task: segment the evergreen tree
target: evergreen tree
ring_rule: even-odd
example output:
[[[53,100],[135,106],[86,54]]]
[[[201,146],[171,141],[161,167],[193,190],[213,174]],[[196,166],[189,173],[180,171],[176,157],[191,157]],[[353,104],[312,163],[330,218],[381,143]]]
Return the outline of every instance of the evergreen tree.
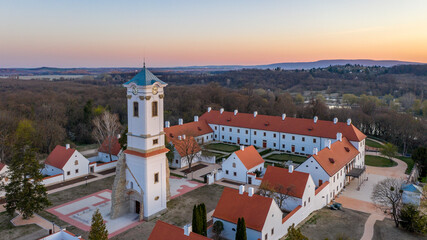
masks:
[[[33,214],[42,210],[46,207],[50,205],[50,203],[47,197],[46,189],[42,183],[43,176],[40,171],[42,165],[37,161],[35,148],[32,146],[35,139],[35,130],[32,125],[32,122],[28,120],[22,120],[19,123],[15,133],[15,143],[13,147],[13,156],[9,168],[9,172],[8,176],[11,181],[4,187],[6,194],[6,209],[9,215],[13,216],[16,210],[20,211],[24,219],[27,219],[33,216]]]
[[[92,217],[91,228],[89,235],[89,240],[108,240],[108,232],[102,216],[98,208],[95,213],[94,213]]]
[[[200,207],[202,222],[202,234],[203,236],[207,236],[207,218],[206,207],[204,203],[203,203],[199,205],[201,206]]]
[[[198,216],[198,212],[197,208],[198,209],[196,205],[195,204],[193,208],[192,225],[192,231],[196,233],[200,232],[199,231]]]
[[[238,219],[236,234],[236,240],[247,240],[246,230],[245,221],[243,217]]]
[[[128,128],[126,125],[126,127],[122,134],[121,135],[120,139],[118,139],[119,143],[120,144],[122,149],[125,150],[127,149],[127,138]]]

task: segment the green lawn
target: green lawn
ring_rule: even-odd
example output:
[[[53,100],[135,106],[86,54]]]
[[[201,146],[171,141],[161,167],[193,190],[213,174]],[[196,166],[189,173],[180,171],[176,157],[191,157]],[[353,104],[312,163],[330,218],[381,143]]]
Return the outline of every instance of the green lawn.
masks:
[[[234,152],[240,149],[240,147],[236,145],[227,144],[223,143],[213,143],[205,146],[206,149],[215,150],[225,152],[230,152],[228,153]]]
[[[414,161],[411,157],[397,156],[399,157],[395,157],[405,162],[408,166],[405,172],[406,174],[410,174],[410,172],[411,172],[414,165]]]
[[[370,147],[379,148],[383,147],[382,146],[381,144],[377,142],[367,138],[366,141],[366,145]]]
[[[365,158],[365,164],[369,166],[382,167],[392,167],[397,165],[397,163],[393,161],[383,157],[378,156],[366,155]]]
[[[308,158],[303,156],[299,156],[283,153],[281,154],[273,154],[267,157],[266,159],[278,161],[282,161],[282,162],[290,160],[296,163],[302,163]]]
[[[262,151],[258,154],[260,154],[262,156],[267,154],[273,151],[272,149],[267,149]]]

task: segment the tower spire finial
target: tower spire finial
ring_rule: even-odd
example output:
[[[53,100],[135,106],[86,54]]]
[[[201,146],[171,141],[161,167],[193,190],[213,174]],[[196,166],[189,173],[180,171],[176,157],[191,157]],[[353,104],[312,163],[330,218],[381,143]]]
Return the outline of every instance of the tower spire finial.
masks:
[[[145,55],[144,57],[143,64],[143,68],[147,67],[146,66],[145,61]]]

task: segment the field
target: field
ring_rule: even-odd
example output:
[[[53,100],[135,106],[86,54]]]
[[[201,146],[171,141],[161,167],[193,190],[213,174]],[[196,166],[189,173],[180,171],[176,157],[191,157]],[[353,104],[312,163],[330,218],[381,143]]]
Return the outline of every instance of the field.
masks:
[[[397,165],[397,163],[393,161],[383,157],[378,156],[366,155],[365,158],[365,164],[369,166],[380,167],[392,167]]]
[[[283,153],[281,154],[273,154],[267,157],[266,159],[269,160],[279,161],[284,162],[289,160],[295,162],[293,163],[298,163],[300,164],[304,162],[304,161],[308,158],[303,156],[299,156]]]
[[[39,238],[47,235],[47,230],[42,229],[42,228],[35,224],[33,224],[22,226],[15,227],[10,221],[12,218],[8,216],[6,212],[2,212],[1,214],[0,212],[0,239],[37,239]]]
[[[234,152],[240,149],[240,147],[236,145],[227,144],[223,143],[211,143],[213,144],[206,145],[205,148],[210,150],[214,150],[224,152],[230,152],[228,153]]]
[[[383,147],[382,146],[381,144],[368,138],[366,140],[366,145],[370,147],[379,148]]]

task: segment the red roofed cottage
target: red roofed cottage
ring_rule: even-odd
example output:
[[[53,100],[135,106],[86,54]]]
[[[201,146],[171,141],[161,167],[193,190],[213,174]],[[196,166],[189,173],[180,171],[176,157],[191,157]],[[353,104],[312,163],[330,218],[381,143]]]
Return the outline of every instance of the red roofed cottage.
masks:
[[[184,228],[184,229],[167,223],[159,220],[156,224],[149,237],[148,240],[168,240],[172,239],[177,240],[208,240],[211,239],[201,235],[200,235],[190,231],[191,227],[187,225]]]
[[[241,149],[235,152],[228,157],[222,164],[222,176],[227,179],[243,183],[247,183],[248,179],[248,173],[252,173],[256,171],[262,172],[264,168],[264,161],[256,149],[252,146],[247,147],[241,146]]]
[[[45,167],[42,171],[43,174],[51,176],[59,174],[63,174],[63,180],[66,180],[87,175],[88,171],[89,160],[76,150],[72,148],[71,149],[68,143],[65,147],[57,145],[47,158],[45,162]]]

